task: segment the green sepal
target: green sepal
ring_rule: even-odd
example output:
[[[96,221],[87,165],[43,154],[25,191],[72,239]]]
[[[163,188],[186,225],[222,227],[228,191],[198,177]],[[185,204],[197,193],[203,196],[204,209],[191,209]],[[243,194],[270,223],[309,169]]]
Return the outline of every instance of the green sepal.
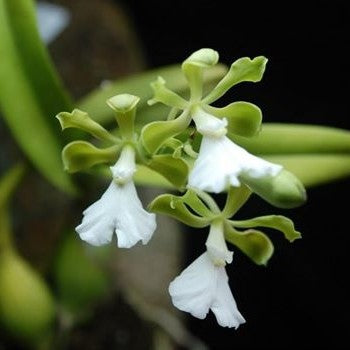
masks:
[[[124,139],[132,140],[134,135],[134,128],[136,111],[136,107],[140,99],[139,97],[129,94],[120,94],[109,98],[106,102],[116,113],[116,118],[118,125],[120,129],[120,132]]]
[[[228,132],[242,136],[249,137],[256,135],[260,131],[261,127],[262,119],[262,113],[259,107],[251,103],[241,101],[230,104],[222,108],[213,107],[208,105],[203,107],[207,112],[217,117],[222,118],[226,118],[228,122],[228,127],[227,125]]]
[[[100,149],[96,147],[90,143],[85,141],[73,141],[65,146],[62,152],[62,158],[65,170],[71,173],[87,169],[93,166],[98,164],[105,163],[111,164],[116,162],[119,151],[120,146],[112,146],[104,149]]]
[[[193,214],[188,208],[185,204],[182,197],[175,196],[170,194],[164,194],[157,197],[149,204],[148,209],[153,212],[162,214],[170,216],[176,219],[189,226],[198,228],[202,228],[207,226],[210,224],[210,220]]]
[[[190,116],[188,112],[183,112],[179,117],[173,120],[167,121],[156,121],[149,124],[144,127],[141,132],[141,137],[142,143],[147,152],[151,154],[155,153],[164,143],[168,139],[184,131],[189,125],[191,120]]]
[[[151,83],[151,86],[154,92],[154,94],[153,98],[148,101],[148,104],[151,105],[160,102],[168,106],[178,108],[182,110],[186,108],[188,106],[188,102],[176,93],[169,89],[165,86],[165,80],[161,77],[159,76],[157,80]]]
[[[269,203],[280,208],[293,208],[304,204],[307,198],[305,188],[299,179],[292,173],[284,169],[283,169],[275,176],[269,176],[258,178],[250,177],[243,173],[240,178],[245,185],[249,186],[250,189]]]
[[[251,191],[247,186],[243,185],[239,186],[241,187],[235,187],[231,186],[228,191],[225,206],[222,212],[222,213],[225,218],[229,218],[233,216],[246,202],[249,198],[252,192]]]
[[[86,132],[101,140],[109,142],[114,143],[119,140],[115,137],[99,124],[94,121],[87,113],[78,109],[74,109],[71,113],[67,112],[62,112],[55,116],[59,121],[63,131],[68,128],[77,128]]]
[[[202,98],[203,78],[203,68],[208,68],[213,66],[217,64],[219,57],[218,53],[213,50],[208,48],[204,48],[197,51],[192,54],[184,61],[182,65],[182,69],[185,75],[189,85],[190,89],[191,97],[191,101],[198,101]]]
[[[232,64],[227,74],[223,78],[209,94],[203,99],[203,103],[210,104],[218,99],[222,96],[232,87],[237,84],[241,82],[259,82],[262,78],[264,73],[267,60],[264,56],[257,56],[252,61],[249,57],[244,57],[237,60]]]
[[[182,65],[182,69],[189,65],[193,65],[202,68],[208,68],[213,66],[217,64],[219,59],[219,55],[218,52],[212,49],[208,48],[203,48],[199,50],[198,50],[193,53],[184,61]]]
[[[302,238],[300,232],[296,231],[294,227],[293,221],[286,217],[279,215],[268,215],[246,220],[231,220],[230,223],[235,227],[241,228],[262,227],[271,228],[282,232],[287,240],[291,242],[297,239]]]
[[[236,230],[227,223],[225,225],[225,239],[229,242],[238,247],[238,248],[258,265],[267,265],[267,263],[273,254],[274,250],[273,244],[269,238],[262,232],[257,230],[251,229],[244,231],[240,231]]]
[[[151,169],[159,173],[171,183],[176,187],[180,189],[185,187],[187,180],[189,169],[187,163],[183,159],[179,158],[175,158],[171,155],[157,155],[153,156],[151,161],[146,165]]]

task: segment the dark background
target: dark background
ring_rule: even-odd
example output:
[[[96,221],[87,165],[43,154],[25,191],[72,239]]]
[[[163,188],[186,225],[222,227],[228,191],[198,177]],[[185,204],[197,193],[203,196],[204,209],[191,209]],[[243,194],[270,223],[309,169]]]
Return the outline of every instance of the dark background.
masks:
[[[193,51],[203,47],[210,47],[218,50],[222,62],[229,64],[238,57],[264,55],[269,58],[268,67],[262,83],[238,86],[230,95],[235,100],[243,99],[257,104],[263,109],[265,122],[287,122],[321,124],[350,129],[348,105],[349,38],[349,12],[345,2],[325,1],[299,3],[294,1],[284,2],[210,1],[149,1],[124,1],[124,5],[133,19],[148,59],[149,66],[153,67],[182,61]],[[267,268],[256,266],[239,252],[235,252],[234,263],[227,268],[232,289],[240,310],[248,322],[236,331],[220,328],[212,315],[203,321],[189,318],[189,327],[213,349],[221,349],[228,345],[234,349],[253,348],[279,348],[283,346],[311,348],[341,348],[348,339],[349,316],[347,282],[348,278],[349,208],[348,200],[350,180],[343,180],[333,184],[308,190],[308,204],[295,210],[284,211],[273,208],[257,198],[251,201],[240,213],[240,217],[277,213],[291,217],[304,237],[291,245],[275,232],[270,235],[275,244],[275,253]],[[188,263],[201,254],[206,236],[188,232]]]

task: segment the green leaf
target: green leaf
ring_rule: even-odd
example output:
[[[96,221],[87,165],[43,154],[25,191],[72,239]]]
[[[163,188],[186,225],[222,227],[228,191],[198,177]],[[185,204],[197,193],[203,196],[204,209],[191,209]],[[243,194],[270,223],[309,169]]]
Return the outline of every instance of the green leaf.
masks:
[[[226,118],[228,122],[228,132],[231,133],[247,137],[257,135],[261,128],[262,117],[262,113],[259,107],[251,103],[240,101],[229,104],[222,108],[213,107],[208,105],[203,107],[208,113],[212,114],[217,117]]]
[[[189,226],[198,228],[202,228],[207,226],[210,224],[210,220],[193,214],[190,211],[184,203],[183,198],[168,194],[164,194],[157,197],[149,204],[149,210],[153,212],[162,214],[170,216],[184,223]]]
[[[280,208],[295,208],[305,203],[307,198],[305,188],[299,179],[292,173],[283,168],[276,176],[267,176],[258,178],[250,176],[249,174],[241,173],[240,180],[252,190],[269,203]]]
[[[151,99],[153,94],[149,84],[159,76],[161,76],[166,80],[168,88],[178,93],[182,94],[188,91],[188,84],[182,72],[180,65],[172,65],[151,70],[136,74],[126,78],[117,80],[106,87],[95,90],[79,102],[79,108],[94,116],[94,120],[99,123],[104,124],[112,120],[114,116],[112,112],[105,103],[107,99],[117,94],[126,92],[140,97],[140,102],[138,105],[138,114],[135,122],[143,125],[147,122],[155,118],[159,119],[163,116],[157,111],[164,111],[164,106],[160,105],[156,105],[151,108],[148,107],[146,102]],[[205,85],[210,85],[216,82],[223,77],[227,70],[226,66],[219,64],[205,71],[203,80]]]
[[[142,130],[141,135],[142,143],[148,153],[152,154],[155,153],[164,143],[168,139],[184,131],[188,126],[190,124],[191,118],[188,112],[184,111],[180,116],[173,120],[165,121],[157,121],[146,125]]]
[[[227,223],[225,226],[225,239],[229,242],[236,246],[245,254],[257,264],[260,265],[267,265],[267,263],[273,254],[274,250],[274,247],[270,239],[262,232],[257,230],[251,229],[244,231],[237,231]]]
[[[1,59],[0,68],[0,104],[4,117],[16,140],[23,151],[37,168],[52,184],[69,193],[75,193],[75,189],[69,176],[63,171],[60,158],[61,144],[54,116],[61,110],[70,110],[71,106],[64,92],[46,51],[39,38],[36,26],[35,13],[32,1],[24,0],[13,1],[9,0],[0,0],[0,55]]]
[[[257,56],[252,61],[249,57],[244,57],[237,60],[232,64],[228,72],[212,91],[203,99],[203,103],[210,104],[218,99],[222,96],[232,87],[237,84],[241,82],[259,82],[262,78],[264,73],[267,60],[264,56]]]
[[[342,129],[335,128],[316,125],[298,124],[263,123],[261,131],[257,136],[250,138],[241,137],[230,134],[229,136],[238,144],[253,154],[272,155],[276,155],[312,153],[314,154],[321,153],[350,153],[350,131]]]
[[[87,169],[93,166],[98,164],[105,163],[112,164],[116,162],[119,151],[119,146],[114,146],[103,149],[99,149],[90,143],[85,141],[73,141],[64,147],[62,154],[62,158],[64,165],[65,170],[71,173]]]
[[[156,155],[152,157],[152,160],[146,165],[151,169],[159,173],[164,177],[177,188],[183,188],[186,184],[189,170],[186,162],[180,158],[175,158],[171,155]]]
[[[24,172],[25,169],[23,164],[17,164],[17,165],[13,167],[9,170],[3,175],[2,176],[0,180],[0,211],[7,207],[8,202],[12,196],[13,193],[16,189],[23,176]]]
[[[266,159],[274,163],[282,165],[291,172],[302,182],[305,187],[309,187],[329,183],[343,178],[350,177],[350,154],[289,154],[285,155],[272,155],[264,157]]]
[[[270,215],[266,216],[262,216],[247,220],[243,220],[235,221],[231,220],[230,223],[235,227],[241,228],[264,227],[270,228],[281,231],[284,235],[286,239],[292,242],[296,239],[302,238],[300,232],[295,230],[293,222],[289,218],[279,215]]]
[[[115,137],[99,124],[94,121],[87,113],[78,109],[74,109],[71,113],[67,112],[61,112],[55,117],[59,120],[62,130],[69,128],[77,128],[91,134],[92,135],[97,138],[111,143],[115,143],[119,140]]]
[[[55,261],[54,276],[60,303],[71,311],[81,313],[95,305],[107,293],[108,287],[108,280],[106,272],[102,268],[96,264],[88,253],[87,248],[77,237],[76,233],[70,233],[65,239],[59,249]]]

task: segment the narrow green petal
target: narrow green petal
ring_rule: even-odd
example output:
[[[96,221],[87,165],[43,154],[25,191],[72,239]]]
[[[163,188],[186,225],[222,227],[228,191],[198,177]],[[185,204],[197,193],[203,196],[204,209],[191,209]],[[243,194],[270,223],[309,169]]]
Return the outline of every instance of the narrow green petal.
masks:
[[[161,214],[170,216],[182,222],[191,227],[201,228],[209,225],[210,221],[207,219],[193,214],[186,206],[181,198],[173,195],[168,194],[164,194],[157,197],[150,203],[149,208],[150,211]]]
[[[218,99],[222,96],[232,87],[237,84],[241,82],[259,82],[262,78],[264,73],[267,60],[264,56],[257,56],[252,61],[249,57],[244,57],[237,60],[232,64],[229,71],[211,92],[203,99],[203,103],[210,104]]]
[[[222,108],[220,108],[209,106],[202,106],[208,113],[212,114],[217,117],[222,118],[226,118],[228,122],[227,128],[229,133],[236,134],[241,136],[250,137],[256,135],[260,131],[261,127],[262,117],[262,113],[259,107],[251,103],[241,101],[230,104]]]
[[[225,239],[229,242],[236,246],[245,254],[257,264],[260,265],[267,265],[267,263],[273,254],[274,250],[274,247],[270,239],[262,232],[257,230],[251,229],[244,231],[238,231],[226,223],[225,228]]]
[[[264,227],[271,228],[280,231],[284,234],[285,238],[291,242],[297,239],[301,238],[301,233],[295,230],[293,222],[289,218],[279,215],[270,215],[266,216],[262,216],[247,220],[242,220],[236,221],[230,220],[231,224],[235,227],[241,228]]]
[[[93,166],[98,164],[105,163],[112,164],[116,162],[118,155],[119,150],[119,146],[114,146],[104,149],[100,149],[96,147],[90,143],[85,141],[73,141],[64,147],[62,153],[62,157],[65,169],[66,170],[71,173],[73,173],[81,170],[85,170]]]

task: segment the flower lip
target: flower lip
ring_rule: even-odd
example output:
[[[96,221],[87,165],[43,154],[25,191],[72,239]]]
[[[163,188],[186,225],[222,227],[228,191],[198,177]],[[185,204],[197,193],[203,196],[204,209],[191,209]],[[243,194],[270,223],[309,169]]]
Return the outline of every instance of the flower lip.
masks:
[[[143,244],[147,244],[156,229],[156,225],[155,214],[149,213],[143,209],[142,204],[138,197],[134,183],[130,181],[122,185],[119,185],[113,180],[102,197],[83,212],[84,217],[80,225],[75,228],[81,239],[95,246],[99,246],[111,242],[114,232],[117,235],[118,247],[123,248],[130,248],[141,240]]]
[[[198,157],[189,175],[188,186],[197,188],[203,191],[218,193],[225,191],[230,186],[236,187],[240,186],[242,175],[248,175],[253,179],[260,179],[266,177],[276,176],[283,168],[279,165],[271,163],[265,160],[251,154],[241,147],[237,145],[225,136],[215,138],[204,135],[202,140]]]
[[[229,286],[225,267],[221,266],[215,266],[212,261],[207,251],[198,258],[170,283],[169,290],[174,306],[183,311],[191,313],[195,318],[204,319],[211,308],[220,326],[232,328],[233,327],[237,329],[239,325],[245,323],[245,320],[238,310],[237,306]]]

